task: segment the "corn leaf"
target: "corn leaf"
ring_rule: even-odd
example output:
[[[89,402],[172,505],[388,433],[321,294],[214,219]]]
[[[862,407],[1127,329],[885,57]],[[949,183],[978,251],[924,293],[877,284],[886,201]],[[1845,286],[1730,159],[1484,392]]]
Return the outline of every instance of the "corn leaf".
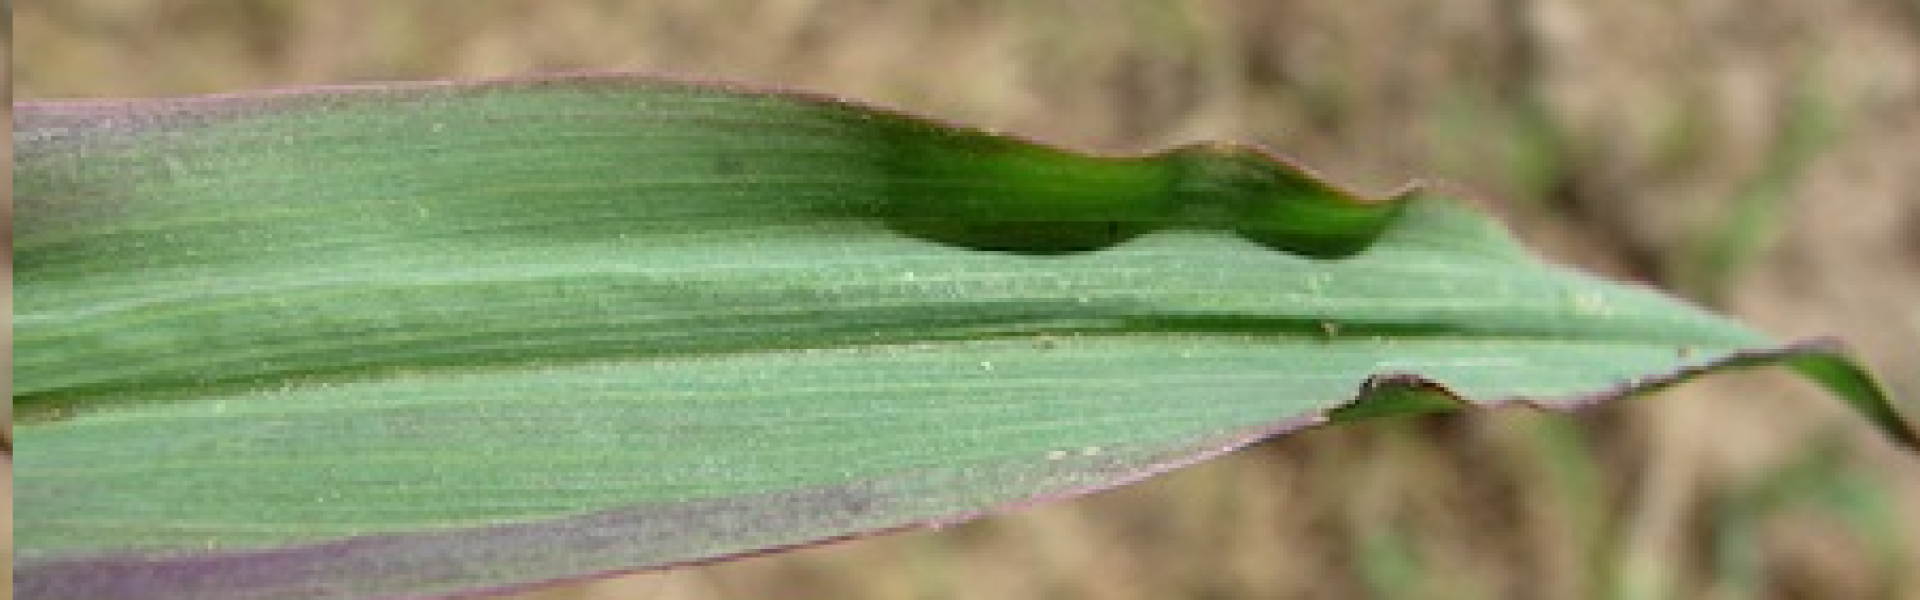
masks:
[[[602,76],[330,88],[205,98],[16,104],[15,387],[16,590],[25,598],[217,598],[435,595],[506,590],[562,579],[711,561],[869,533],[954,522],[1032,502],[1110,488],[1299,427],[1472,404],[1571,408],[1651,389],[1723,367],[1783,363],[1801,369],[1908,444],[1915,439],[1869,377],[1828,343],[1776,344],[1756,331],[1641,287],[1605,281],[1531,259],[1494,224],[1453,200],[1414,191],[1369,201],[1255,148],[1207,144],[1136,157],[1092,156],[827,98],[726,86]]]

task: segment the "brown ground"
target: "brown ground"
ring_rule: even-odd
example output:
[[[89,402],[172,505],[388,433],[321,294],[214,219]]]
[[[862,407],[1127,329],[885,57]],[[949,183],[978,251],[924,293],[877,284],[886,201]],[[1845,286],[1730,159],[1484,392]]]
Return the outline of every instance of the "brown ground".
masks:
[[[1386,190],[1411,177],[1433,178],[1497,205],[1528,241],[1559,259],[1676,288],[1788,337],[1832,333],[1848,339],[1920,415],[1920,164],[1920,3],[1913,0],[1710,0],[1626,2],[1563,0],[1110,0],[905,2],[881,0],[444,1],[22,0],[14,3],[15,97],[184,94],[303,83],[477,76],[565,69],[639,69],[780,83],[850,95],[1091,148],[1141,148],[1203,138],[1264,142],[1363,189]],[[543,592],[539,598],[1571,598],[1920,598],[1920,462],[1895,452],[1821,394],[1776,373],[1716,378],[1572,419],[1521,413],[1470,414],[1305,433],[1131,488],[957,527]]]

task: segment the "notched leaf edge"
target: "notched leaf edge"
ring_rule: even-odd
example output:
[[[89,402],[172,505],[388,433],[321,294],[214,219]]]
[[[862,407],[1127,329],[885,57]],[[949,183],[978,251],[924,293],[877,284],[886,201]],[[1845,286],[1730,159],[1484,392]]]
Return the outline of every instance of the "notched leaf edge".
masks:
[[[1920,431],[1902,416],[1874,379],[1844,354],[1844,345],[1834,338],[1816,338],[1771,348],[1730,352],[1713,360],[1634,379],[1605,390],[1559,398],[1513,396],[1481,400],[1466,397],[1421,374],[1401,372],[1377,374],[1369,378],[1353,400],[1328,412],[1328,417],[1334,424],[1381,416],[1473,408],[1489,409],[1519,406],[1539,410],[1574,411],[1684,383],[1696,377],[1729,369],[1786,365],[1841,398],[1891,440],[1909,450],[1920,452]]]

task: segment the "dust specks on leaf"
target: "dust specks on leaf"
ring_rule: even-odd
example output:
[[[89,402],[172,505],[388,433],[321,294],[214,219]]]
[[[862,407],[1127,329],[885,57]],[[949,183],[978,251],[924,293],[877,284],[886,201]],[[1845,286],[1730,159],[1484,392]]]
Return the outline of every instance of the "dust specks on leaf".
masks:
[[[1613,314],[1613,308],[1603,296],[1590,292],[1579,292],[1572,295],[1572,310],[1577,314],[1585,316],[1609,316]]]
[[[188,169],[182,161],[171,155],[163,157],[162,161],[166,171],[169,176],[175,178],[182,178],[188,175]]]
[[[1327,282],[1327,278],[1326,274],[1316,273],[1308,276],[1305,281],[1308,291],[1314,294],[1320,294],[1324,292],[1324,287]]]

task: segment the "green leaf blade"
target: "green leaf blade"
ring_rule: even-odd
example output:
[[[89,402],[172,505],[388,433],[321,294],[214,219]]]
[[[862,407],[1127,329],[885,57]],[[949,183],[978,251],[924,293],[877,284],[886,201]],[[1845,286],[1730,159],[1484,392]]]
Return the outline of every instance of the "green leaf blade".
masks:
[[[255,597],[447,594],[607,572],[693,563],[863,533],[950,522],[1032,501],[1113,487],[1283,431],[1364,413],[1376,382],[1434,387],[1453,398],[1567,407],[1659,386],[1697,372],[1808,354],[1653,292],[1545,266],[1524,255],[1497,227],[1444,198],[1410,195],[1368,203],[1255,150],[1206,145],[1147,157],[1093,157],[816,98],[633,79],[582,78],[470,85],[430,85],[123,104],[22,106],[18,111],[15,372],[18,578],[23,596]],[[1863,373],[1834,385],[1892,431],[1905,427]]]

